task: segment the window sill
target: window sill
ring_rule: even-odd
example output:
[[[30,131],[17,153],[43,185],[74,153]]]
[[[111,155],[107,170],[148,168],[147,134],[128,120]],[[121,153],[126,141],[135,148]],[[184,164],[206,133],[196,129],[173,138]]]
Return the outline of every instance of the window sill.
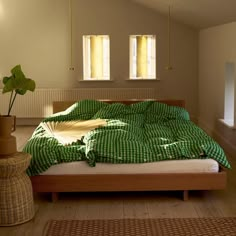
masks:
[[[126,79],[126,81],[159,81],[161,80],[157,78],[153,79],[144,79],[146,78],[138,79],[132,79],[128,78],[130,79]]]
[[[92,80],[78,80],[78,82],[114,82],[114,80],[99,80],[93,79],[95,80],[90,79]]]
[[[236,126],[233,121],[234,120],[231,120],[219,119],[219,121],[229,128],[235,130],[236,130]]]

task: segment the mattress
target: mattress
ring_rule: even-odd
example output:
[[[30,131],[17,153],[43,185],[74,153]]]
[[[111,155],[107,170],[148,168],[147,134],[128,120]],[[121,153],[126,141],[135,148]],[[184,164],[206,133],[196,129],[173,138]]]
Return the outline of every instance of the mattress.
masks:
[[[81,161],[75,162],[63,163],[52,166],[46,171],[40,174],[43,175],[67,175],[90,174],[130,174],[165,173],[212,173],[219,172],[219,163],[212,159],[192,159],[190,160],[171,160],[156,162],[137,164],[121,164],[101,163],[97,163],[96,167],[92,167],[88,166],[87,162]]]

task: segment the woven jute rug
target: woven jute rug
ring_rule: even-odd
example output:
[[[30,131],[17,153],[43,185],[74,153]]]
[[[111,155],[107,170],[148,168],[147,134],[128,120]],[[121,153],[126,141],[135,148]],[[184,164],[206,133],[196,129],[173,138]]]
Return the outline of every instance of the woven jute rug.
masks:
[[[123,219],[101,220],[52,220],[48,221],[44,232],[44,236],[236,236],[236,218],[225,217],[223,218],[170,218],[148,219]]]

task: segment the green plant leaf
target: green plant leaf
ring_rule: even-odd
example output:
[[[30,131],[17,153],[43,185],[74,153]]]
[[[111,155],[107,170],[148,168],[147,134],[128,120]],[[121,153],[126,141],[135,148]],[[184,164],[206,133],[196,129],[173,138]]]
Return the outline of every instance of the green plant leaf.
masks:
[[[5,81],[5,86],[3,88],[2,93],[5,93],[10,92],[14,90],[14,82],[12,78],[11,77],[7,77],[10,79],[6,80]],[[5,78],[7,78],[6,76]]]
[[[7,76],[3,78],[3,82],[4,86],[2,92],[3,93],[12,92],[12,95],[14,91],[15,93],[14,97],[11,101],[12,96],[11,96],[9,104],[11,104],[9,106],[8,115],[9,115],[15,100],[17,94],[22,95],[23,95],[28,91],[34,91],[36,86],[34,80],[25,77],[20,65],[16,65],[15,67],[11,69],[11,76],[7,77]]]
[[[8,77],[4,77],[3,80],[3,84],[5,84],[9,81],[7,80],[10,80],[12,76]]]
[[[35,81],[34,81],[31,79],[26,79],[26,82],[24,88],[28,90],[33,92],[34,91],[36,86]]]
[[[24,95],[27,91],[26,89],[16,89],[16,91],[15,92],[20,95]]]
[[[12,76],[8,77],[4,77],[4,82],[3,80],[4,85],[5,85],[3,89],[3,93],[14,91],[17,93],[22,95],[26,93],[25,90],[34,91],[36,86],[34,81],[31,79],[26,78],[24,74],[21,69],[21,67],[22,66],[18,65],[11,70]]]
[[[21,67],[22,66],[19,65],[15,66],[15,67],[11,69],[11,72],[15,79],[20,80],[24,80],[26,78],[23,72],[22,71]]]

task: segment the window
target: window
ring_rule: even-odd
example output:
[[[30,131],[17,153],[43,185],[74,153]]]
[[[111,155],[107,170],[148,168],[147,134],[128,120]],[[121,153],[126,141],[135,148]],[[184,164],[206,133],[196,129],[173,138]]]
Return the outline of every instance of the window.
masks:
[[[83,36],[83,64],[84,80],[109,80],[110,78],[110,47],[109,36],[107,35],[85,35],[87,36]]]
[[[235,89],[236,85],[235,81],[236,77],[235,71],[235,67],[234,63],[228,62],[225,65],[225,91],[224,114],[224,118],[222,121],[227,125],[231,127],[235,127],[236,123],[235,110],[236,112],[235,93]]]
[[[131,35],[130,38],[130,79],[156,79],[156,37],[153,35]]]

